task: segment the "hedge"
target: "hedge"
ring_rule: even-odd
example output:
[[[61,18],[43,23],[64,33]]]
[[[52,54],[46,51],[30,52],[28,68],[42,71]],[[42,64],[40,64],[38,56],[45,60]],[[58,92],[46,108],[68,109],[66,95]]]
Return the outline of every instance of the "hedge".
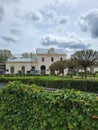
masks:
[[[97,130],[98,128],[98,98],[96,95],[92,94],[84,94],[83,92],[71,90],[65,89],[67,90],[58,90],[53,92],[49,92],[42,89],[33,84],[33,85],[20,84],[19,82],[13,82],[11,83],[10,83],[5,87],[0,90],[0,130]]]
[[[0,78],[0,82],[8,83],[10,81],[21,81],[22,83],[31,84],[35,84],[39,86],[47,87],[51,88],[55,87],[53,88],[60,88],[58,89],[64,88],[73,89],[71,88],[82,91],[97,93],[98,95],[98,80],[87,80],[77,79],[73,79],[62,77],[63,78],[59,77],[46,76],[35,76],[29,77],[25,76],[27,77],[2,77]]]

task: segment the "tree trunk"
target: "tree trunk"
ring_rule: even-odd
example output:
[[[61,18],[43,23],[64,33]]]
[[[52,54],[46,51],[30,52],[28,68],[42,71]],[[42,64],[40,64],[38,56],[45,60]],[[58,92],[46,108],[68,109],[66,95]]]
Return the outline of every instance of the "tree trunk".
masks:
[[[71,78],[73,78],[73,69],[71,69]]]
[[[87,77],[87,67],[84,67],[85,75],[85,80]]]

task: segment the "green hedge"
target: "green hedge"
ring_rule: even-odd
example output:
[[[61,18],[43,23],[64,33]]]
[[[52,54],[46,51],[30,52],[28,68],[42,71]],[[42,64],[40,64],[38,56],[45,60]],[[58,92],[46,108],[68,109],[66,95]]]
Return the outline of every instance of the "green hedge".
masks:
[[[35,84],[39,86],[47,87],[51,88],[55,87],[53,88],[67,88],[71,89],[72,88],[78,90],[89,92],[91,92],[98,93],[98,81],[96,80],[90,80],[74,79],[67,78],[61,77],[63,78],[59,77],[46,76],[35,76],[29,77],[25,76],[27,77],[2,77],[0,78],[0,82],[8,83],[10,81],[19,81],[23,83],[30,84]]]
[[[33,85],[20,84],[19,82],[14,82],[10,83],[5,87],[0,90],[0,130],[97,130],[98,128],[98,98],[96,95],[88,94],[85,95],[83,92],[71,90],[58,90],[54,92],[49,92],[37,87],[37,86],[33,84]]]

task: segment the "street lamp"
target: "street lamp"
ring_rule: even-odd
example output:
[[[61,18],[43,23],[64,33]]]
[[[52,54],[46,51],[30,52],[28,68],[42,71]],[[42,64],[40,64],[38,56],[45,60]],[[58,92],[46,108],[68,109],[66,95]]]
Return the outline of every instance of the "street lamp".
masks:
[[[31,74],[32,72],[32,53],[30,53],[31,63]]]

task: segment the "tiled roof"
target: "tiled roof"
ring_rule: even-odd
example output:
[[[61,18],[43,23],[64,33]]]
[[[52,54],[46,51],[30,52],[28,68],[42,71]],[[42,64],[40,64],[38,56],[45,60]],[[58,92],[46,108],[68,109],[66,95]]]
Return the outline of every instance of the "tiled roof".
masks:
[[[14,59],[10,59],[6,62],[32,62],[30,61],[34,62],[37,62],[35,58],[32,58],[32,61],[31,58],[16,58]]]
[[[62,49],[56,49],[52,48],[48,49],[41,48],[37,48],[36,50],[36,54],[48,54],[49,52],[49,50],[54,49],[54,54],[65,54],[64,50]]]

